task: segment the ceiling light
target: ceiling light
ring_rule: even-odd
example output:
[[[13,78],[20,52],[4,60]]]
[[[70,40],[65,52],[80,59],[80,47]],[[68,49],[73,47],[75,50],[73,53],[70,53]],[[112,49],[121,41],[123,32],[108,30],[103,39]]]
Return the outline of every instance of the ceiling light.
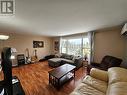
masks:
[[[0,40],[6,40],[10,37],[9,36],[5,35],[0,35]]]

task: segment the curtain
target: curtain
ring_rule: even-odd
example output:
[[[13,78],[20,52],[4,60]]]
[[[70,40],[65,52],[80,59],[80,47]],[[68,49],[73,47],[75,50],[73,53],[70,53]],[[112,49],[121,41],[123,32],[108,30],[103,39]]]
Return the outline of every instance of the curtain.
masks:
[[[93,31],[89,32],[88,31],[88,36],[90,44],[90,56],[89,61],[90,63],[93,62],[94,58],[94,42],[95,32]]]
[[[68,39],[67,42],[67,46],[68,44],[67,49],[67,53],[72,55],[81,56],[82,56],[82,39],[81,38],[78,38],[74,39]]]

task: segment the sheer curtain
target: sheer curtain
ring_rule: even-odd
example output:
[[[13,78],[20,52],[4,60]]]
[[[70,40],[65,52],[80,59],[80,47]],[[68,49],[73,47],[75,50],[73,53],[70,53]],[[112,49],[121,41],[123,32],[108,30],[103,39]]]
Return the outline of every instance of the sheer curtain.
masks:
[[[82,38],[80,37],[62,37],[60,43],[60,52],[62,53],[66,53],[71,55],[82,56]]]
[[[67,53],[72,55],[81,56],[82,56],[82,39],[80,38],[76,38],[78,39],[68,39],[68,52]]]
[[[93,31],[89,32],[88,33],[88,37],[90,44],[89,43],[90,47],[90,51],[89,60],[90,63],[93,62],[94,58],[94,40],[95,32]]]

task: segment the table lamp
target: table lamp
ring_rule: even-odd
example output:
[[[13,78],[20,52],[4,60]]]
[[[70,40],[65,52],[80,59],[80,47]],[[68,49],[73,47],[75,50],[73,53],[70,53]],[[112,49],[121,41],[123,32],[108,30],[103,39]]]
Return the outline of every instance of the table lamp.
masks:
[[[89,48],[85,48],[84,51],[84,59],[87,60],[88,58],[88,54],[90,54],[90,49]]]

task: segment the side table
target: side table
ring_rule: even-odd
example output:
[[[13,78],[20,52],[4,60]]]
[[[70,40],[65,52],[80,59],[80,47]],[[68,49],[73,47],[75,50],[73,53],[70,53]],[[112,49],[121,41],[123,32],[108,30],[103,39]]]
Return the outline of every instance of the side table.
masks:
[[[88,64],[88,61],[84,59],[83,60],[83,68],[87,68]]]
[[[83,66],[83,69],[85,69],[85,73],[87,74],[88,65],[88,61],[84,59],[83,60],[83,64],[82,62]]]

